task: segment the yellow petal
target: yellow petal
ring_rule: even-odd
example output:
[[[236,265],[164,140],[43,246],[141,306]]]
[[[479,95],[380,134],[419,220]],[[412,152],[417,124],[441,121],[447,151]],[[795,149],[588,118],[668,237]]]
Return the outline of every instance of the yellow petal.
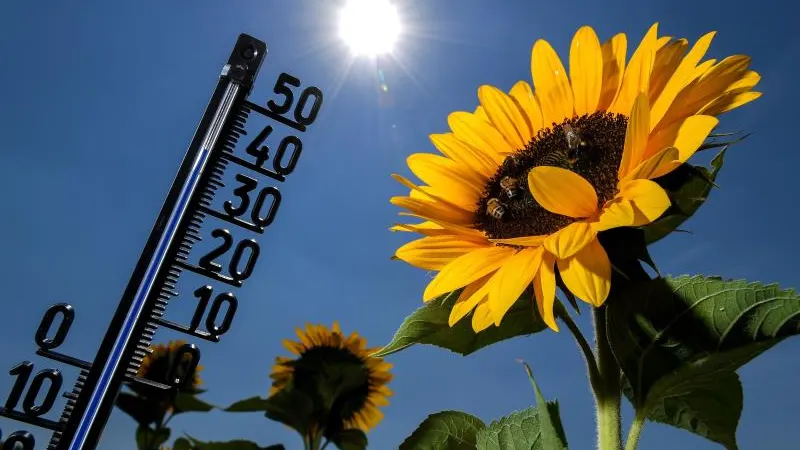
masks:
[[[464,226],[470,226],[474,220],[474,214],[463,209],[454,207],[450,204],[407,197],[396,196],[391,198],[390,202],[395,205],[406,209],[420,216],[428,218],[437,222],[441,221]]]
[[[666,83],[659,96],[655,99],[651,113],[651,130],[656,127],[678,94],[691,80],[690,78],[694,72],[695,68],[707,51],[716,33],[717,32],[710,32],[701,37],[695,44],[685,57],[683,58],[673,74]]]
[[[625,66],[627,47],[627,39],[625,33],[619,33],[604,43],[601,48],[603,60],[603,78],[601,94],[598,106],[598,110],[606,110],[610,107],[618,92],[622,82]]]
[[[706,115],[718,116],[728,111],[732,110],[761,97],[762,93],[754,91],[749,91],[747,92],[732,92],[724,94],[706,107],[704,107],[699,113]]]
[[[484,106],[478,106],[473,113],[475,116],[483,120],[488,121],[489,121],[489,118],[483,107]]]
[[[490,121],[501,133],[512,147],[519,150],[524,148],[531,139],[532,135],[528,123],[517,105],[513,99],[495,87],[487,85],[483,85],[478,90],[478,97]]]
[[[498,244],[503,244],[515,246],[530,247],[537,247],[542,245],[545,240],[550,236],[548,235],[540,235],[538,236],[527,236],[511,238],[499,239],[488,239],[492,242]]]
[[[760,74],[752,70],[748,70],[741,78],[730,85],[727,92],[743,92],[750,89],[754,87],[760,82],[761,78]]]
[[[497,270],[512,253],[513,249],[506,247],[488,247],[469,252],[454,260],[444,267],[428,285],[424,291],[423,298],[426,302],[447,293],[454,291],[471,283]]]
[[[667,127],[674,123],[679,121],[686,117],[696,114],[704,107],[715,100],[729,90],[731,86],[748,76],[751,58],[744,55],[734,55],[724,59],[714,66],[701,76],[693,81],[682,90],[678,94],[659,123],[654,129],[659,130]]]
[[[485,239],[485,234],[481,231],[470,227],[473,225],[461,225],[448,222],[439,218],[418,214],[411,212],[401,212],[397,215],[412,217],[426,221],[433,222],[445,229],[448,232],[439,234],[456,234],[464,236],[465,238],[469,237],[471,239]],[[394,204],[398,201],[397,198],[403,198],[401,197],[396,197],[389,200]]]
[[[684,39],[679,39],[657,50],[655,57],[652,75],[650,82],[649,98],[655,101],[663,90],[667,83],[672,77],[680,64],[688,47],[688,40]]]
[[[697,115],[688,117],[682,122],[673,124],[667,128],[656,133],[650,139],[646,156],[654,155],[659,151],[668,147],[674,147],[679,150],[679,162],[685,162],[691,157],[708,137],[711,132],[718,124],[719,120],[712,116]]]
[[[539,248],[525,248],[514,255],[497,271],[497,275],[490,281],[489,300],[495,325],[499,326],[504,316],[532,281],[542,261],[543,249]]]
[[[654,23],[650,28],[638,47],[634,52],[624,74],[622,84],[616,98],[610,111],[621,114],[627,114],[631,109],[635,100],[639,93],[645,93],[649,92],[649,81],[653,66],[653,61],[655,57],[655,48],[656,44],[658,23]]]
[[[427,270],[440,270],[449,263],[455,259],[469,252],[486,246],[477,243],[463,240],[453,236],[431,236],[412,241],[402,246],[396,251],[395,256],[401,260],[416,267]]]
[[[427,236],[452,236],[456,234],[452,231],[432,221],[427,221],[417,224],[396,224],[389,228],[394,232],[409,232],[418,233]],[[473,236],[462,236],[466,238],[473,239]]]
[[[669,197],[662,187],[650,180],[641,179],[624,182],[619,187],[619,196],[631,202],[634,210],[634,222],[629,225],[633,226],[639,226],[647,224],[659,218],[671,204]]]
[[[528,120],[532,134],[534,135],[543,128],[542,115],[541,109],[536,100],[529,84],[524,81],[519,81],[511,88],[510,95],[519,106]]]
[[[416,192],[422,195],[418,196],[411,195],[411,197],[425,200],[429,200],[447,205],[451,207],[471,212],[474,210],[474,205],[481,195],[473,192],[473,194],[461,192],[462,196],[454,195],[456,193],[451,189],[447,189],[448,186],[440,186],[440,190],[429,186],[418,186],[403,176],[396,174],[392,174],[391,177],[413,191],[412,194]],[[451,200],[454,196],[456,201]]]
[[[406,161],[409,168],[418,178],[428,185],[449,190],[454,190],[460,194],[473,193],[481,194],[487,180],[469,168],[459,164],[451,159],[428,153],[416,153],[409,156]]]
[[[558,268],[562,279],[567,288],[578,298],[596,307],[601,306],[607,298],[610,290],[611,278],[611,264],[605,251],[598,240],[594,240],[579,252],[571,257],[564,260],[558,260]]]
[[[593,187],[586,179],[575,173],[562,168],[547,166],[539,166],[532,169],[528,175],[528,184],[532,195],[538,204],[550,212],[576,218],[586,218],[592,216],[597,210],[597,196]]]
[[[659,37],[656,41],[655,49],[658,50],[662,49],[664,47],[671,41],[672,37],[668,36]]]
[[[485,299],[476,306],[472,318],[472,327],[476,334],[484,330],[493,324],[493,317],[488,299]]]
[[[593,230],[597,233],[629,224],[634,222],[634,213],[632,204],[628,199],[617,197],[606,203],[597,221],[590,224]]]
[[[671,203],[667,193],[656,183],[646,179],[637,179],[622,183],[619,187],[620,191],[616,198],[621,206],[616,206],[613,201],[611,206],[604,209],[594,227],[598,232],[613,228],[625,226],[640,226],[648,224],[659,218],[669,207]]]
[[[429,137],[435,147],[448,157],[470,169],[467,173],[474,172],[479,182],[484,183],[494,174],[503,158],[494,154],[490,155],[482,152],[466,144],[460,140],[452,133],[444,134],[431,134]]]
[[[618,173],[619,178],[623,178],[634,168],[642,162],[646,154],[649,134],[650,130],[649,125],[649,105],[647,95],[642,93],[637,96],[630,113],[630,117],[626,131],[623,154]]]
[[[603,77],[603,56],[599,40],[593,29],[588,26],[583,26],[575,34],[572,41],[569,58],[570,77],[574,98],[574,106],[576,115],[580,116],[584,114],[595,112],[600,99]]]
[[[686,82],[687,86],[691,82],[707,73],[716,63],[718,61],[715,59],[709,59],[700,64],[696,67],[694,69],[692,73],[688,78]]]
[[[588,222],[581,221],[572,223],[551,235],[544,243],[544,247],[549,252],[561,259],[569,257],[578,252],[590,242],[596,238],[596,234]]]
[[[631,171],[625,178],[620,181],[635,179],[650,179],[657,178],[666,174],[677,168],[681,163],[679,159],[679,152],[677,148],[673,147],[669,147],[660,151],[652,157],[648,158]]]
[[[489,291],[489,286],[488,281],[496,277],[498,272],[495,272],[494,274],[486,276],[477,281],[470,284],[462,291],[452,309],[448,321],[449,326],[452,327],[459,321],[475,308],[478,303],[487,298]]]
[[[559,329],[555,319],[553,310],[555,297],[556,281],[554,268],[555,258],[551,255],[546,253],[543,258],[541,265],[534,278],[533,283],[535,299],[538,311],[543,320],[548,327],[557,332]]]
[[[547,127],[553,122],[558,123],[573,116],[573,95],[566,72],[556,52],[548,42],[540,39],[536,41],[532,49],[531,64],[531,71],[536,96],[540,103],[543,114],[543,122]]]
[[[297,355],[301,354],[303,352],[304,348],[301,343],[296,342],[288,339],[283,339],[282,343],[287,350],[291,353]]]
[[[513,152],[515,149],[504,139],[502,135],[492,124],[469,113],[461,111],[457,111],[448,115],[448,124],[458,138],[471,145],[488,155],[501,155]]]

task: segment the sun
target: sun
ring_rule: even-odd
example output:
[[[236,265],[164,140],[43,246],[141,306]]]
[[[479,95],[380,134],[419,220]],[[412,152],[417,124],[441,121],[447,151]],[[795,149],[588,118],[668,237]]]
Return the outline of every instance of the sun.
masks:
[[[352,52],[358,55],[375,56],[385,53],[391,52],[401,32],[400,18],[394,5],[388,0],[346,0],[339,17],[339,36],[350,48]]]

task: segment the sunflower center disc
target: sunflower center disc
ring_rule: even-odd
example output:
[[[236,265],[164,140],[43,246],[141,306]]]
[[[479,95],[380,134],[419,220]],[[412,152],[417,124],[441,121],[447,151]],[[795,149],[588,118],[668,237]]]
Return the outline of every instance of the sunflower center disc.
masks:
[[[624,116],[605,112],[597,112],[592,114],[570,119],[539,132],[525,148],[507,157],[496,173],[487,183],[475,213],[475,226],[486,233],[490,239],[500,239],[551,234],[572,223],[575,219],[547,211],[535,201],[528,187],[527,175],[532,168],[540,166],[553,166],[567,169],[585,178],[596,190],[599,208],[615,195],[618,181],[617,173],[621,162],[628,119]]]

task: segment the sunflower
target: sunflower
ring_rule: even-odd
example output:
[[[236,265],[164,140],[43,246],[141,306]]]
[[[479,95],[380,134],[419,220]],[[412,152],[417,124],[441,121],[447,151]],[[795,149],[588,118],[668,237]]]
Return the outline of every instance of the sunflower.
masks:
[[[303,362],[314,361],[321,361],[323,365],[338,366],[345,364],[355,365],[363,374],[363,382],[343,397],[339,407],[344,429],[359,429],[365,432],[377,425],[384,418],[379,407],[388,405],[388,397],[393,394],[387,386],[393,375],[388,370],[393,366],[379,358],[368,356],[379,349],[366,347],[366,341],[355,332],[346,337],[341,331],[338,323],[334,322],[331,330],[324,326],[306,324],[305,331],[299,328],[295,331],[300,341],[284,340],[282,345],[297,358],[277,357],[270,377],[273,381],[270,392],[270,397],[291,385],[303,384],[303,380],[317,374],[305,373]]]
[[[558,331],[553,312],[557,270],[565,287],[578,298],[596,307],[603,305],[610,291],[611,264],[597,234],[613,228],[643,226],[659,218],[671,203],[667,194],[654,180],[670,172],[692,157],[719,122],[716,116],[754,100],[762,94],[751,90],[760,80],[759,74],[748,69],[750,58],[742,55],[703,60],[716,32],[707,33],[690,46],[688,40],[657,35],[658,23],[652,25],[626,64],[627,38],[621,32],[602,44],[591,27],[583,26],[573,36],[569,56],[569,74],[548,41],[538,39],[531,50],[532,85],[519,80],[508,93],[487,84],[478,88],[479,107],[472,113],[460,111],[448,115],[449,133],[430,135],[431,142],[443,154],[417,153],[407,159],[408,167],[425,185],[416,185],[400,175],[392,176],[411,190],[408,196],[393,197],[390,202],[408,211],[400,214],[421,219],[422,223],[394,225],[391,230],[417,233],[423,236],[398,248],[395,257],[417,267],[438,272],[423,291],[424,302],[461,289],[448,320],[451,327],[473,310],[472,325],[476,333],[497,324],[531,283],[538,309],[547,326]]]
[[[150,347],[151,353],[144,358],[138,370],[137,376],[153,381],[161,383],[168,384],[168,375],[171,368],[180,348],[187,342],[183,340],[170,341],[166,344],[155,344]],[[196,392],[202,383],[199,372],[203,370],[202,366],[198,365],[195,370],[190,382],[181,390],[185,392]],[[158,396],[161,391],[152,389],[147,386],[143,387],[148,391],[140,393],[149,396]]]

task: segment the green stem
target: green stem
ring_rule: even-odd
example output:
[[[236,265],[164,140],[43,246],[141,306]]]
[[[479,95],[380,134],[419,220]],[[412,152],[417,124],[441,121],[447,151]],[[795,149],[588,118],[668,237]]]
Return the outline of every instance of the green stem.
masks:
[[[606,308],[602,306],[593,309],[599,382],[594,388],[597,412],[598,450],[622,450],[621,425],[621,414],[620,409],[621,399],[620,368],[617,363],[609,343],[606,325]]]
[[[306,450],[321,450],[327,443],[327,439],[323,446],[323,442],[325,432],[324,428],[314,434],[310,435],[304,437],[304,441]]]
[[[573,336],[583,354],[587,367],[591,387],[594,391],[599,382],[599,375],[598,368],[594,353],[577,325],[573,320],[568,312],[561,302],[557,302],[555,309],[555,314],[567,327]]]
[[[646,422],[645,417],[642,417],[637,413],[632,422],[627,438],[625,445],[625,450],[636,450],[638,446],[638,442],[642,431]]]

